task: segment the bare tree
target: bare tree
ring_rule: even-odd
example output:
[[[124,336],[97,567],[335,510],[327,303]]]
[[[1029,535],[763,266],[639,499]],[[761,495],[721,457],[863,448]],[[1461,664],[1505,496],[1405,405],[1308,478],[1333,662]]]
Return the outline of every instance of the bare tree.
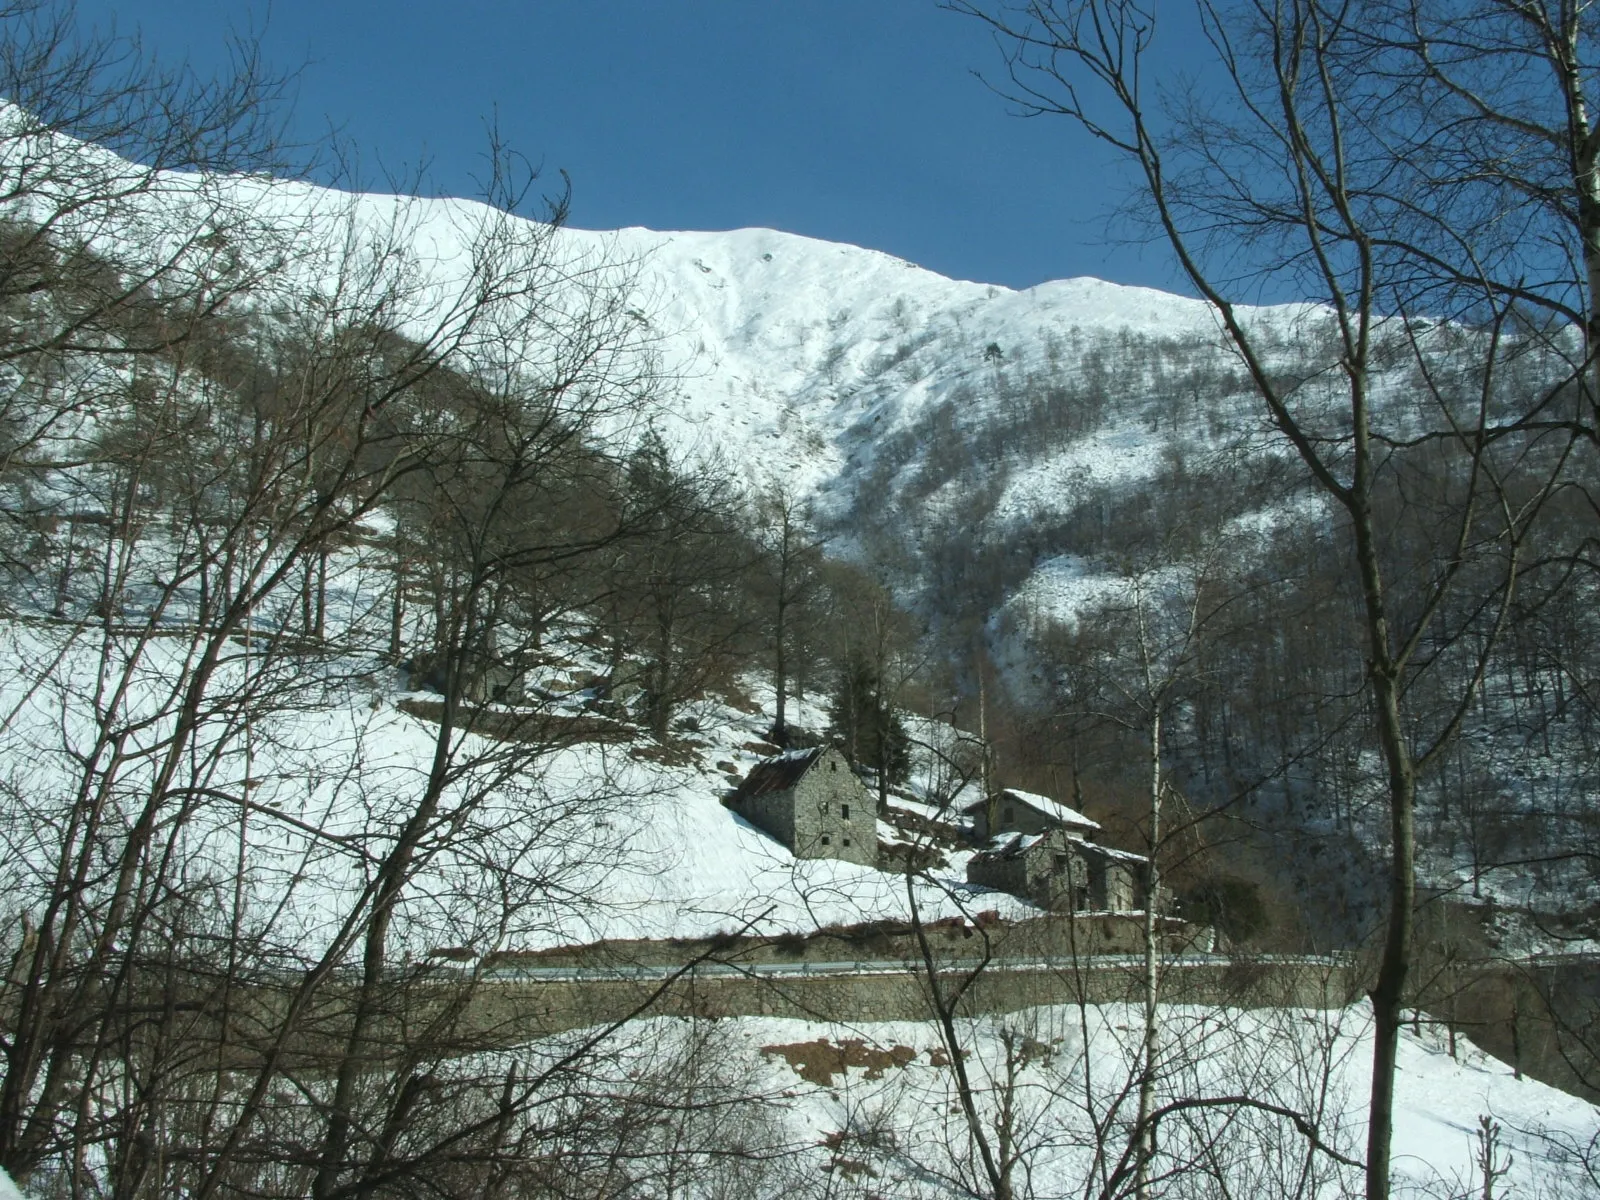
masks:
[[[651,426],[628,454],[622,484],[622,507],[630,535],[613,558],[610,596],[613,692],[624,674],[637,686],[644,722],[660,742],[668,738],[675,712],[714,681],[727,681],[739,656],[750,648],[758,621],[748,600],[759,555],[746,530],[746,514],[728,476],[715,461],[676,463],[660,435]],[[624,661],[632,655],[632,667],[624,673]]]
[[[822,584],[819,569],[824,541],[812,531],[803,500],[789,487],[775,483],[759,496],[755,514],[773,578],[768,582],[775,696],[775,712],[768,740],[781,747],[788,745],[786,706],[791,685],[790,654],[796,625]]]
[[[560,198],[539,223],[517,217],[522,183],[497,175],[488,206],[384,205],[317,192],[284,206],[280,186],[252,179],[170,176],[35,125],[17,139],[60,211],[19,192],[8,210],[33,222],[5,246],[13,410],[30,416],[3,464],[18,526],[35,518],[27,488],[48,489],[61,516],[29,557],[59,564],[42,590],[25,570],[7,578],[11,650],[26,665],[5,689],[5,906],[22,924],[1,991],[9,1021],[0,1094],[0,1161],[19,1178],[53,1179],[70,1194],[360,1194],[427,1177],[435,1188],[476,1188],[461,1163],[499,1163],[524,1133],[525,1117],[595,1064],[586,1046],[533,1071],[469,1056],[499,1037],[471,1007],[474,975],[442,970],[433,950],[484,952],[579,921],[630,826],[605,821],[624,785],[583,744],[587,728],[540,701],[493,721],[479,693],[486,674],[538,667],[538,642],[522,596],[620,539],[618,433],[650,402],[655,365],[632,315],[627,269],[571,255],[559,244]],[[421,726],[374,699],[373,650],[428,643],[442,698]],[[438,585],[423,620],[396,617],[386,589],[401,575],[382,526],[420,527]],[[445,265],[418,254],[417,223],[449,221],[462,253]]]
[[[834,572],[832,594],[837,680],[830,712],[831,731],[842,743],[848,758],[874,770],[879,811],[886,810],[890,786],[898,781],[909,765],[909,747],[897,709],[908,686],[923,672],[927,660],[915,643],[910,615],[898,607],[887,589],[849,570]]]
[[[1275,433],[1337,513],[1359,585],[1374,741],[1385,764],[1389,851],[1388,916],[1381,961],[1371,992],[1376,1029],[1367,1162],[1369,1197],[1388,1196],[1395,1054],[1408,977],[1414,889],[1416,775],[1456,734],[1488,666],[1488,650],[1505,621],[1516,577],[1516,544],[1537,503],[1510,499],[1502,483],[1526,444],[1514,450],[1491,438],[1489,412],[1506,346],[1501,339],[1508,308],[1498,296],[1487,301],[1489,331],[1476,344],[1475,387],[1462,397],[1438,386],[1438,349],[1406,318],[1409,296],[1379,244],[1384,148],[1353,142],[1347,117],[1360,100],[1340,51],[1357,37],[1358,13],[1309,1],[1285,7],[1198,5],[1195,14],[1228,90],[1229,108],[1213,120],[1182,96],[1164,108],[1146,55],[1159,27],[1153,8],[1130,2],[950,4],[994,29],[1008,55],[1008,93],[1029,112],[1065,115],[1126,158],[1136,181],[1134,202],[1171,249],[1184,277],[1212,308]],[[1375,398],[1374,386],[1396,356],[1416,362],[1440,441],[1453,452],[1451,531],[1435,534],[1445,551],[1422,579],[1395,571],[1388,516],[1374,500],[1394,461],[1389,447],[1409,434]],[[1236,279],[1253,268],[1256,278],[1287,287],[1324,305],[1305,331],[1329,345],[1322,371],[1287,378],[1276,368],[1259,320],[1235,304]],[[1455,645],[1466,661],[1455,707],[1420,737],[1405,704],[1410,679],[1448,656],[1419,654],[1425,646]],[[1489,635],[1472,646],[1440,636],[1445,600],[1470,580],[1488,597],[1476,610]],[[1531,469],[1535,479],[1561,467],[1559,449]],[[1491,565],[1487,582],[1465,571],[1468,562]],[[1248,236],[1246,259],[1224,262]]]
[[[1573,4],[1487,2],[1455,5],[1419,0],[1374,4],[1351,43],[1341,72],[1365,71],[1365,87],[1379,102],[1356,113],[1362,128],[1390,143],[1395,172],[1389,184],[1391,225],[1375,235],[1375,246],[1410,265],[1410,286],[1440,311],[1481,310],[1489,297],[1520,307],[1535,325],[1547,320],[1551,349],[1567,357],[1573,382],[1584,385],[1585,397],[1575,430],[1592,442],[1597,435],[1592,377],[1600,303],[1600,142],[1593,121],[1596,26],[1587,8]],[[1564,416],[1537,406],[1516,415],[1523,421]],[[1427,195],[1424,205],[1402,204],[1407,195]],[[1568,329],[1581,334],[1575,343],[1561,344]]]
[[[1165,768],[1164,725],[1183,698],[1181,690],[1195,672],[1197,646],[1212,602],[1203,575],[1186,581],[1186,587],[1139,572],[1129,577],[1128,618],[1132,627],[1128,646],[1133,662],[1128,680],[1113,671],[1106,680],[1124,702],[1109,711],[1112,718],[1136,722],[1146,741],[1146,773],[1148,777],[1146,828],[1148,865],[1144,881],[1143,990],[1144,1028],[1137,1122],[1139,1137],[1135,1176],[1135,1194],[1142,1200],[1148,1195],[1148,1171],[1155,1150],[1153,1116],[1160,1056],[1161,948],[1159,915],[1163,885],[1162,865],[1168,836],[1163,817],[1171,787]]]

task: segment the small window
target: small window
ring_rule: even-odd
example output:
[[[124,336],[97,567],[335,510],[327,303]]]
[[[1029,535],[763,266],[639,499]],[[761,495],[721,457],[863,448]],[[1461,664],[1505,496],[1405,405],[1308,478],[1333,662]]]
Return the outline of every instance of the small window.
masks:
[[[851,839],[847,836],[842,838],[842,844],[845,848],[851,846]]]
[[[850,806],[847,804],[841,804],[841,817],[847,821],[850,817]]]
[[[831,840],[829,835],[825,834],[821,836],[820,841],[822,845],[829,845]]]
[[[1068,870],[1069,866],[1069,855],[1063,853],[1055,855],[1055,870],[1064,872]]]
[[[829,810],[829,801],[821,801],[818,806],[819,810],[819,813],[826,815]]]
[[[836,773],[837,769],[837,761],[833,760],[829,760],[829,765],[830,771]]]

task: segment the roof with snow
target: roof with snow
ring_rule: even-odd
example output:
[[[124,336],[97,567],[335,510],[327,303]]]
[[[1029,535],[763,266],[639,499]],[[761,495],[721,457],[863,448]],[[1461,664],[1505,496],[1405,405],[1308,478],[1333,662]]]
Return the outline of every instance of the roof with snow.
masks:
[[[1027,835],[1013,832],[1001,834],[990,840],[976,857],[988,859],[1014,857],[1046,838],[1044,834],[1035,834]]]
[[[734,794],[733,800],[741,800],[793,788],[824,752],[826,748],[821,746],[800,750],[792,750],[756,763]]]
[[[1084,848],[1086,852],[1099,854],[1112,859],[1142,866],[1148,865],[1149,861],[1148,857],[1137,853],[1097,844],[1085,844]]]
[[[1046,796],[1013,788],[1004,788],[997,793],[997,797],[1004,797],[1027,806],[1044,816],[1062,825],[1090,829],[1100,829],[1099,823],[1081,813]],[[979,799],[961,808],[962,813],[973,813],[984,807],[986,800]]]

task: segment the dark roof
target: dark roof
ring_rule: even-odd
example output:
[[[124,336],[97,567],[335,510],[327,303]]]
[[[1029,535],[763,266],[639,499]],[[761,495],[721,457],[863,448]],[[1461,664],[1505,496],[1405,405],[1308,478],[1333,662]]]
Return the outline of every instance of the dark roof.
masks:
[[[790,751],[762,761],[752,768],[733,796],[736,801],[793,788],[822,754],[826,747],[815,747],[810,749]]]

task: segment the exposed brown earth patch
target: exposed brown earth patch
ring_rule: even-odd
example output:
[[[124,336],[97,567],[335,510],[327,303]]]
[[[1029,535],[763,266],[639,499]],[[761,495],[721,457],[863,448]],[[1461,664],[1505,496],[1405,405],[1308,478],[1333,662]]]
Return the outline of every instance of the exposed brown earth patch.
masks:
[[[840,1152],[850,1139],[845,1131],[840,1130],[830,1134],[823,1139],[823,1146],[832,1151],[829,1163],[825,1169],[829,1173],[836,1173],[850,1180],[857,1180],[863,1178],[877,1178],[879,1173],[864,1161],[847,1157]],[[892,1133],[889,1141],[892,1146]]]
[[[810,1042],[762,1046],[762,1053],[783,1058],[802,1079],[820,1086],[832,1087],[835,1075],[843,1075],[851,1067],[866,1068],[865,1078],[870,1080],[880,1079],[889,1067],[903,1068],[917,1058],[917,1051],[908,1046],[896,1045],[886,1049],[870,1046],[861,1039],[846,1039],[834,1045],[826,1037]]]

